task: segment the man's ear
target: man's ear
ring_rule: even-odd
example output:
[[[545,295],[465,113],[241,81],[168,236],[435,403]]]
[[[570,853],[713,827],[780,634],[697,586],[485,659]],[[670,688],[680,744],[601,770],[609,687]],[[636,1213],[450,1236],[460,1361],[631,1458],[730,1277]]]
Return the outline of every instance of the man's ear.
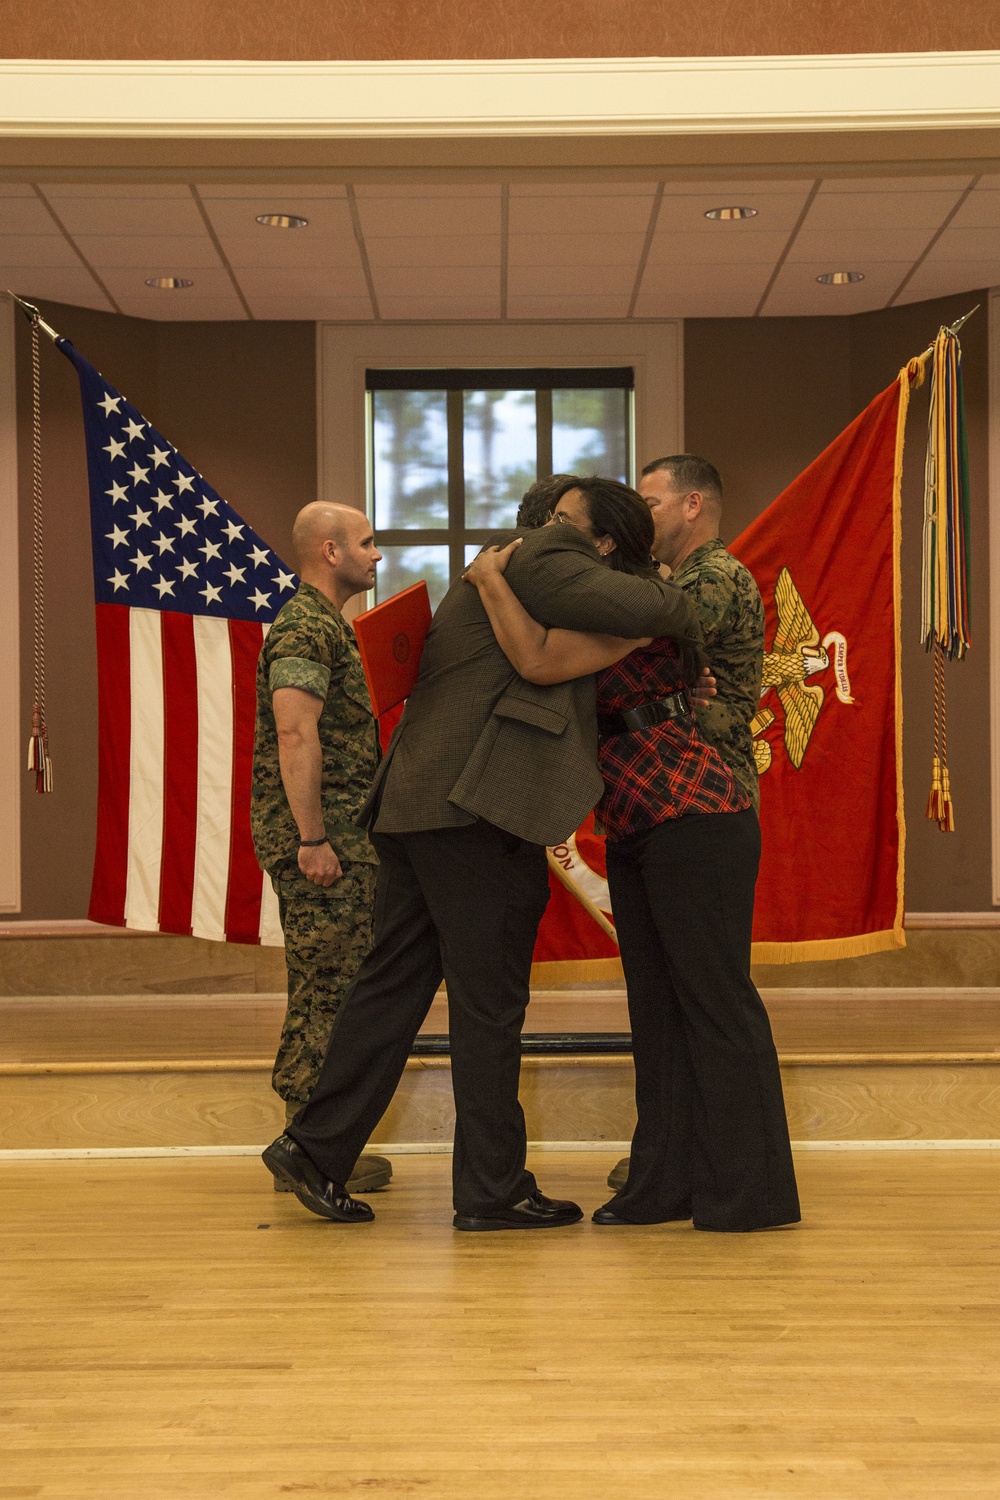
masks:
[[[337,549],[336,544],[333,539],[328,538],[322,544],[321,549],[321,553],[325,561],[331,565],[335,565],[337,561]]]
[[[702,515],[704,508],[704,495],[699,491],[696,490],[689,493],[686,498],[688,507],[689,519],[694,520],[698,518]]]

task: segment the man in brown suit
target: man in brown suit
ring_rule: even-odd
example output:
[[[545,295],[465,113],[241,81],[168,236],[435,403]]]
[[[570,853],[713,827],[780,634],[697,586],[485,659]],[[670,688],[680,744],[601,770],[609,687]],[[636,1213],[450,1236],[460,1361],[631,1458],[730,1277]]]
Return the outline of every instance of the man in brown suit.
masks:
[[[460,581],[452,586],[432,620],[417,681],[363,814],[380,860],[373,950],[357,972],[334,1020],[334,1038],[312,1096],[283,1135],[264,1154],[265,1162],[310,1211],[344,1223],[372,1219],[371,1207],[348,1196],[343,1185],[396,1089],[412,1045],[442,978],[447,982],[456,1120],[453,1165],[455,1227],[467,1230],[552,1227],[580,1220],[578,1205],[546,1199],[525,1167],[526,1131],[518,1096],[520,1045],[535,937],[548,897],[546,848],[572,833],[601,797],[593,676],[551,686],[534,686],[519,678],[499,647],[476,589]],[[569,525],[526,532],[505,576],[529,612],[544,625],[631,638],[667,635],[699,639],[700,633],[687,597],[671,583],[609,570],[591,539]]]

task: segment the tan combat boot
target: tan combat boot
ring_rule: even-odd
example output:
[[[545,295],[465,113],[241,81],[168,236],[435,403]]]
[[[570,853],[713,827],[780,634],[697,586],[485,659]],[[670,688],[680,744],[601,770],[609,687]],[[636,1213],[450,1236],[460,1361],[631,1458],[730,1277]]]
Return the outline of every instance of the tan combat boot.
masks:
[[[630,1162],[630,1156],[620,1160],[610,1173],[607,1179],[608,1186],[617,1192],[624,1187],[629,1174]]]

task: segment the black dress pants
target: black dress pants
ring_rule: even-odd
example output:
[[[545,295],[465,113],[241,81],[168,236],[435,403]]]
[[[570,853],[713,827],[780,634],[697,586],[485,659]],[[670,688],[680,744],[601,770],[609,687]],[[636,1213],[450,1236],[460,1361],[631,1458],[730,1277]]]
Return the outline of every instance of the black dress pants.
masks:
[[[675,818],[607,847],[608,880],[628,992],[636,1076],[637,1122],[627,1183],[611,1202],[615,1213],[628,1221],[649,1223],[693,1217],[696,1228],[741,1232],[799,1221],[800,1214],[777,1058],[766,1010],[749,976],[754,892],[760,853],[760,830],[754,811],[743,812]]]
[[[480,820],[475,825],[395,835],[372,835],[380,863],[375,905],[374,946],[348,988],[335,1017],[331,1042],[314,1091],[287,1131],[334,1183],[343,1184],[393,1096],[414,1041],[443,976],[448,988],[452,1078],[456,1109],[453,1176],[455,1210],[465,1214],[491,1214],[510,1208],[535,1190],[535,1178],[525,1170],[526,1130],[518,1095],[521,1032],[529,996],[530,969],[536,933],[549,896],[545,850]]]

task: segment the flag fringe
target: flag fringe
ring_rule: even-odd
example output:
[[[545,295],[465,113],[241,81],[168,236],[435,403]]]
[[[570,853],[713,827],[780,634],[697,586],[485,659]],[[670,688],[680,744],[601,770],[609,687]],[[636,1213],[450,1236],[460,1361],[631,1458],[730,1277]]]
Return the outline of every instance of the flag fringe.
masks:
[[[776,942],[754,942],[752,949],[752,963],[757,964],[783,965],[806,961],[817,961],[853,958],[906,947],[905,933],[901,925],[891,929],[841,938],[782,943]]]
[[[532,985],[543,985],[547,983],[579,983],[623,980],[623,972],[620,958],[609,957],[596,959],[543,961],[532,965],[531,978]]]

